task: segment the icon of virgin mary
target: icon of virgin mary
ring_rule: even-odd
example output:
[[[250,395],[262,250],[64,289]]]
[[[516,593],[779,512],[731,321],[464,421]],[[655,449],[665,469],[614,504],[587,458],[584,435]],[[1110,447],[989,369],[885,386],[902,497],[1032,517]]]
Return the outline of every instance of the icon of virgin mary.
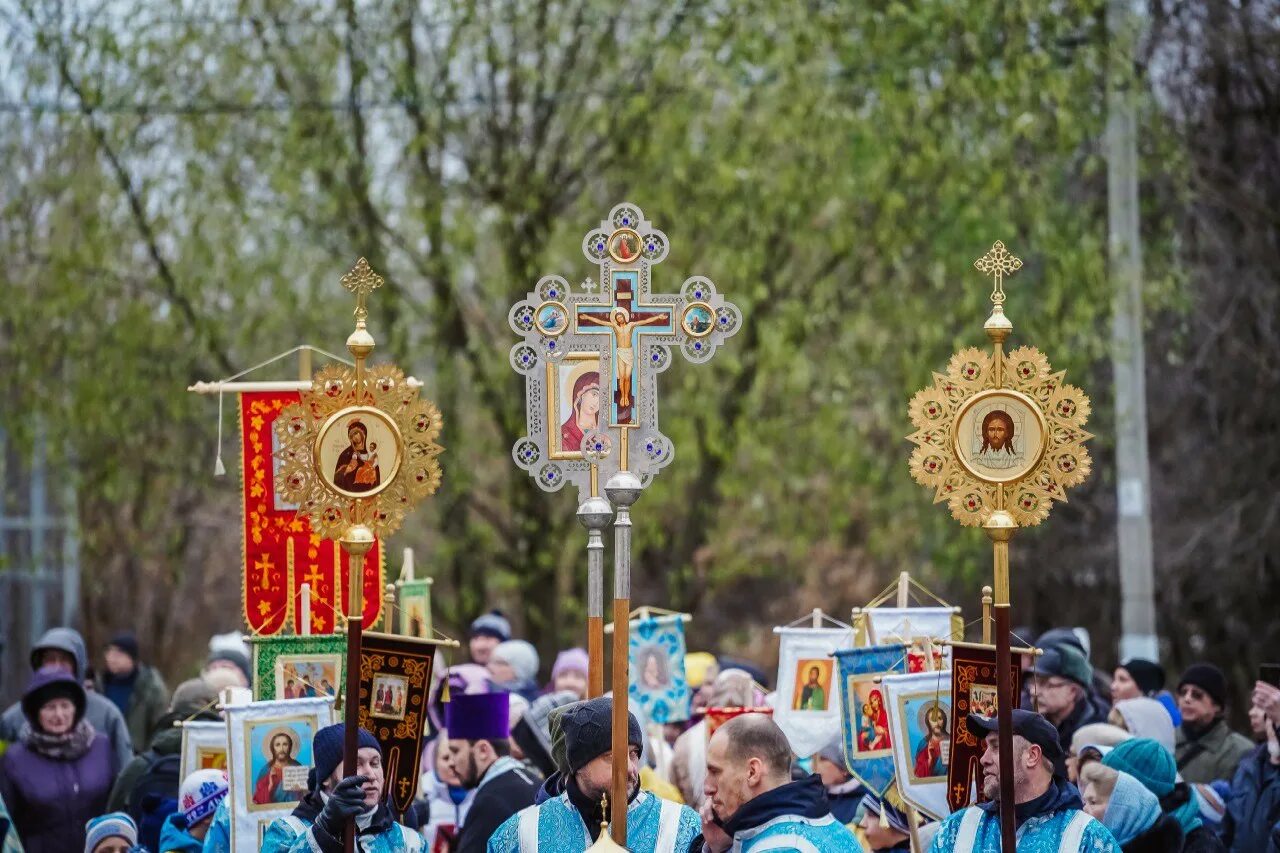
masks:
[[[561,451],[572,452],[579,452],[586,432],[598,428],[599,422],[600,399],[599,376],[598,370],[583,373],[575,382],[572,391],[572,411],[560,428]]]
[[[376,443],[368,444],[367,427],[359,420],[352,420],[347,427],[349,445],[341,453],[336,463],[333,480],[335,486],[349,492],[365,492],[375,488],[380,484],[380,473]]]

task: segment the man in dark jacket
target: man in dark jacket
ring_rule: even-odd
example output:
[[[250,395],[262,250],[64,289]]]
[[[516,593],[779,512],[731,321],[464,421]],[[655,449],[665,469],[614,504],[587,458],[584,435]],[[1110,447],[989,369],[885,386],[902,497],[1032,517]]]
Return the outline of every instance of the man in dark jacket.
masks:
[[[1082,726],[1106,721],[1106,709],[1098,707],[1092,699],[1090,689],[1092,670],[1083,655],[1073,645],[1064,644],[1047,648],[1035,661],[1031,674],[1033,681],[1032,693],[1039,711],[1059,732],[1060,758],[1055,758],[1055,768],[1060,775],[1066,775],[1065,756],[1070,748],[1074,734]]]
[[[33,647],[31,653],[32,672],[47,666],[55,666],[76,677],[83,684],[87,660],[84,640],[78,632],[69,628],[56,628],[48,630]],[[84,718],[92,724],[95,730],[108,738],[117,767],[124,767],[133,757],[133,748],[123,715],[111,701],[96,693],[90,691],[86,697]],[[15,703],[0,716],[0,740],[12,742],[17,740],[25,718],[20,703]]]
[[[1232,853],[1277,853],[1280,849],[1280,736],[1280,689],[1259,681],[1255,686],[1250,715],[1252,729],[1265,740],[1245,756],[1234,775],[1221,830],[1223,841]]]
[[[455,772],[463,788],[478,790],[475,799],[464,821],[458,841],[457,853],[483,853],[493,832],[513,815],[533,803],[541,780],[529,774],[520,763],[510,756],[509,725],[510,704],[509,693],[500,692],[487,694],[455,695],[446,706],[446,728],[449,737],[445,761]]]
[[[829,853],[863,853],[856,836],[832,816],[822,779],[815,774],[794,782],[790,781],[792,756],[787,738],[769,716],[745,713],[720,726],[707,744],[707,774],[703,789],[711,809],[704,811],[704,839],[709,853],[722,853],[730,848],[748,852],[759,846],[760,850],[813,849]]]
[[[138,642],[132,633],[124,632],[114,637],[104,651],[104,670],[98,678],[97,690],[114,703],[124,716],[135,752],[144,752],[148,746],[152,732],[160,718],[166,713],[169,702],[169,692],[161,676],[155,669],[140,662]]]
[[[1248,739],[1230,729],[1225,717],[1229,691],[1225,675],[1218,667],[1207,663],[1198,663],[1189,667],[1179,680],[1177,691],[1178,704],[1183,723],[1177,728],[1175,754],[1179,771],[1186,782],[1196,784],[1231,779],[1239,763],[1253,745]]]
[[[131,795],[138,781],[154,761],[167,756],[181,754],[182,727],[176,724],[186,720],[219,721],[221,717],[214,707],[217,698],[210,686],[201,679],[191,679],[180,684],[175,690],[166,714],[162,716],[150,734],[150,746],[147,752],[134,757],[120,773],[111,792],[107,806],[110,811],[136,812],[130,806]],[[178,794],[178,787],[176,783],[171,796],[176,801]]]

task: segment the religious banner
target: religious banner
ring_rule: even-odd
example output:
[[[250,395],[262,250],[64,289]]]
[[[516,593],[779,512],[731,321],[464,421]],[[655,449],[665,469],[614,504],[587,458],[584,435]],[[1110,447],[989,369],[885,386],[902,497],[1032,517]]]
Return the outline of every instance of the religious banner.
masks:
[[[984,775],[979,761],[986,747],[984,736],[969,731],[967,721],[969,712],[989,717],[996,716],[998,708],[997,698],[996,651],[994,646],[956,643],[952,645],[951,696],[952,700],[951,723],[951,757],[949,762],[946,799],[950,810],[955,811],[986,799],[982,794]],[[1016,678],[1021,671],[1021,655],[1033,653],[1030,648],[1011,649],[1010,673]],[[1016,683],[1010,687],[1010,695],[1019,695]]]
[[[249,637],[248,641],[253,649],[253,683],[254,699],[260,701],[323,697],[335,697],[336,708],[342,708],[342,690],[346,659],[346,636],[341,634],[320,634],[308,636]]]
[[[182,722],[182,735],[180,769],[180,778],[184,779],[192,772],[205,769],[227,769],[228,745],[227,727],[225,721],[201,720],[191,720]]]
[[[431,604],[431,589],[433,581],[430,577],[425,579],[404,580],[397,582],[399,621],[399,634],[422,639],[430,639],[434,634]]]
[[[885,676],[882,682],[889,708],[889,723],[897,787],[906,802],[927,815],[940,820],[950,813],[947,804],[947,772],[950,758],[952,721],[951,675],[948,670]]]
[[[689,720],[692,694],[686,679],[684,661],[686,650],[684,620],[688,617],[683,614],[647,615],[646,617],[631,621],[629,635],[629,696],[640,706],[649,722],[659,724]]]
[[[833,654],[836,650],[851,648],[853,640],[852,630],[846,628],[774,627],[780,643],[775,720],[788,739],[796,756],[806,757],[814,754],[840,732],[841,689]]]
[[[368,632],[362,636],[359,702],[359,725],[373,734],[382,746],[387,793],[398,812],[406,812],[416,795],[427,715],[432,666],[437,643],[391,634]]]
[[[948,641],[962,638],[963,624],[957,607],[869,607],[855,610],[854,617],[858,645],[874,645],[904,643],[909,645],[907,664],[908,672],[923,672],[930,669],[940,669],[949,665],[949,652],[944,644]],[[927,645],[932,645],[933,667],[925,666]]]
[[[877,796],[882,796],[894,779],[894,767],[892,755],[892,738],[889,726],[888,705],[881,679],[888,674],[906,672],[905,645],[887,645],[837,650],[834,654],[838,665],[841,688],[841,719],[846,763],[851,773]]]
[[[774,716],[774,709],[767,706],[757,707],[711,707],[707,709],[705,718],[707,723],[706,730],[708,740],[721,725],[738,716],[750,713],[755,713]]]
[[[333,722],[332,699],[314,698],[250,703],[223,707],[229,749],[228,772],[230,788],[231,840],[233,853],[256,853],[262,849],[261,841],[267,827],[277,818],[289,815],[308,790],[308,775],[313,765],[312,744],[315,733]]]
[[[273,455],[280,449],[274,428],[281,411],[300,400],[298,391],[257,391],[240,393],[243,543],[242,588],[243,616],[252,635],[305,633],[299,622],[301,616],[298,602],[302,583],[310,584],[310,634],[331,633],[338,629],[334,616],[345,611],[347,596],[342,569],[344,563],[339,545],[316,536],[306,515],[298,513],[298,507],[281,498],[275,486],[281,461]],[[365,559],[364,596],[364,619],[369,625],[378,619],[381,609],[384,562],[381,544],[375,544]]]

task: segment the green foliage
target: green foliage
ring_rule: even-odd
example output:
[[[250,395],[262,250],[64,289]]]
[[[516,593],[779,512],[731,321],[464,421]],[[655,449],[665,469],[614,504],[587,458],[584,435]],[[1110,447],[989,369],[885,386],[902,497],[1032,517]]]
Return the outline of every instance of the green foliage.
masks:
[[[708,367],[677,365],[661,377],[663,425],[678,455],[637,507],[638,599],[697,611],[708,642],[748,623],[791,617],[804,598],[837,612],[864,600],[901,568],[948,580],[969,604],[986,567],[979,542],[957,529],[907,476],[906,400],[961,345],[981,345],[988,287],[971,263],[999,238],[1027,263],[1008,286],[1017,342],[1033,342],[1084,386],[1106,343],[1104,176],[1098,151],[1103,118],[1104,38],[1096,4],[1076,1],[1005,3],[771,3],[440,2],[274,4],[242,0],[235,9],[111,3],[61,19],[57,3],[24,7],[14,49],[23,100],[39,106],[8,117],[0,141],[6,156],[0,238],[11,282],[0,308],[1,354],[15,411],[40,412],[58,433],[79,488],[89,565],[102,583],[87,590],[91,612],[106,619],[122,535],[133,565],[220,577],[222,615],[239,612],[229,594],[238,553],[234,482],[208,478],[213,406],[182,391],[191,380],[228,374],[303,341],[335,349],[347,329],[348,303],[335,280],[361,254],[390,280],[371,307],[381,353],[420,377],[446,414],[445,488],[394,542],[417,546],[436,584],[440,624],[459,628],[487,602],[506,604],[546,649],[580,636],[583,538],[570,495],[541,495],[510,462],[509,447],[523,429],[523,387],[508,365],[507,307],[546,272],[584,279],[580,235],[619,199],[633,200],[673,241],[655,285],[673,291],[687,275],[706,274],[742,308],[747,325]],[[187,582],[152,592],[148,616],[164,636],[174,598]],[[214,517],[214,534],[195,544],[183,532]],[[1167,240],[1156,233],[1147,252],[1158,267]]]

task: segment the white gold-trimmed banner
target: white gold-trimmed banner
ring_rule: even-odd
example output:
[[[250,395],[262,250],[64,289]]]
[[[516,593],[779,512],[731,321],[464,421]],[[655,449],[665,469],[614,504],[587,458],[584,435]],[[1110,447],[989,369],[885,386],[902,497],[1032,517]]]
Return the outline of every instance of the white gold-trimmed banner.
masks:
[[[951,674],[948,669],[929,672],[885,676],[882,682],[886,694],[897,784],[903,799],[919,811],[940,821],[951,813],[947,803],[947,776],[950,757]]]
[[[787,737],[795,754],[802,757],[810,756],[840,734],[841,686],[833,651],[852,648],[853,632],[847,628],[775,627],[775,633],[779,635],[780,649],[774,719]]]

